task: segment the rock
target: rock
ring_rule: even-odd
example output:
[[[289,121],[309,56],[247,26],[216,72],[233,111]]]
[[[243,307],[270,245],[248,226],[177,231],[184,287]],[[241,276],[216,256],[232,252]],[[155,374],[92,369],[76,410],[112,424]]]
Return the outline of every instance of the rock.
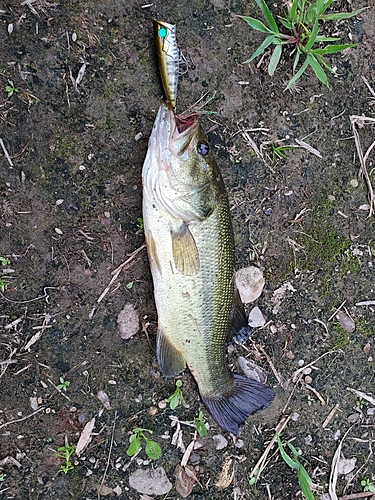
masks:
[[[118,326],[118,330],[119,334],[122,339],[129,339],[138,332],[139,328],[139,316],[133,305],[127,302],[124,307],[120,312],[117,319]]]
[[[360,418],[361,418],[359,414],[360,413],[353,413],[347,417],[348,422],[352,424],[359,422]]]
[[[248,319],[248,323],[252,328],[261,327],[265,325],[266,321],[259,307],[255,307],[250,311]]]
[[[167,476],[163,467],[158,467],[155,469],[139,469],[137,470],[129,476],[129,485],[137,491],[148,495],[157,495],[155,496],[166,495],[172,489],[172,485]]]
[[[264,383],[266,382],[266,377],[262,369],[252,361],[241,356],[237,360],[240,368],[246,377],[255,380],[259,382]]]
[[[243,303],[249,303],[254,301],[261,295],[265,282],[262,271],[258,268],[254,266],[250,266],[239,270],[235,273],[235,279],[236,283],[241,299]]]
[[[105,496],[109,495],[113,493],[113,489],[103,484],[104,485],[99,485],[97,489],[100,496]]]
[[[216,444],[216,450],[220,450],[223,449],[228,446],[228,442],[226,438],[220,434],[217,434],[212,437]]]

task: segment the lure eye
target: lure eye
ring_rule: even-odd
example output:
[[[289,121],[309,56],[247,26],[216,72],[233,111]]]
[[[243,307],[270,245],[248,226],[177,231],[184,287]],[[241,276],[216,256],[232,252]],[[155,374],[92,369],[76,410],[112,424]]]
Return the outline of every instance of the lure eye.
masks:
[[[198,154],[202,155],[203,156],[207,155],[209,151],[209,144],[205,141],[199,141],[197,145],[197,150]]]
[[[166,37],[167,33],[167,29],[164,27],[160,27],[158,31],[158,36],[159,34],[160,38],[164,39]]]

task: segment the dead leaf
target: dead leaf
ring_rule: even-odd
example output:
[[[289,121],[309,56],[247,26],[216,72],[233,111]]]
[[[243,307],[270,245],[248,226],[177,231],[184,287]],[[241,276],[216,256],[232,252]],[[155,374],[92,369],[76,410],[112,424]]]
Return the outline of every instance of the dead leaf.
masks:
[[[102,403],[107,410],[111,410],[111,407],[109,402],[109,398],[106,392],[102,390],[99,390],[97,396],[98,398]]]
[[[176,479],[175,483],[175,487],[178,493],[184,498],[188,497],[191,493],[194,486],[197,481],[196,475],[196,471],[192,465],[187,465],[186,467],[182,467],[178,464],[175,471],[175,477]]]
[[[342,456],[341,456],[338,463],[338,469],[337,471],[339,475],[346,475],[353,471],[356,465],[357,460],[355,457],[348,459]]]
[[[223,489],[229,487],[232,482],[234,478],[234,467],[231,472],[232,462],[232,456],[228,456],[224,461],[222,466],[222,470],[219,475],[215,484],[216,487]]]
[[[94,417],[86,424],[81,434],[76,447],[76,454],[79,456],[82,452],[88,446],[92,439],[92,433],[95,423],[95,417]]]
[[[341,311],[338,311],[336,317],[339,322],[340,326],[346,331],[349,333],[353,333],[355,330],[355,323],[352,318],[351,318],[345,313]]]

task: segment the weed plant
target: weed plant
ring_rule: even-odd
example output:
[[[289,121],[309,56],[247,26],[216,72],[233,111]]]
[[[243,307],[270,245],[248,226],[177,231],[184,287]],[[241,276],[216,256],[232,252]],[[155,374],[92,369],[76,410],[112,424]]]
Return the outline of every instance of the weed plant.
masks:
[[[340,52],[346,49],[358,45],[353,43],[341,44],[331,43],[341,40],[337,37],[331,37],[319,34],[321,23],[328,21],[337,21],[351,18],[363,12],[367,7],[350,12],[331,13],[327,12],[334,0],[318,0],[311,2],[304,0],[294,0],[290,2],[285,2],[287,11],[285,17],[278,17],[278,23],[264,0],[255,0],[264,15],[265,23],[258,19],[246,16],[237,16],[244,20],[254,29],[268,35],[263,42],[245,63],[249,63],[262,54],[269,46],[274,46],[268,66],[268,74],[272,77],[280,61],[283,49],[290,46],[294,55],[293,71],[294,75],[286,86],[288,90],[301,77],[308,67],[311,67],[315,75],[324,85],[329,86],[327,72],[336,75],[336,71],[325,61],[324,56]],[[280,31],[279,24],[286,32]],[[300,62],[302,63],[297,71]]]

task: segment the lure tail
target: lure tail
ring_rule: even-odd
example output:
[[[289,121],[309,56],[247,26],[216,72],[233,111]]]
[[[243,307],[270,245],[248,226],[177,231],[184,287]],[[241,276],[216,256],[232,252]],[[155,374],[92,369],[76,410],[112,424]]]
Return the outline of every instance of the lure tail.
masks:
[[[274,399],[275,395],[274,391],[270,388],[254,380],[235,374],[233,387],[230,393],[218,398],[204,397],[202,394],[202,399],[212,417],[220,427],[236,436],[240,433],[247,417],[268,407]]]

